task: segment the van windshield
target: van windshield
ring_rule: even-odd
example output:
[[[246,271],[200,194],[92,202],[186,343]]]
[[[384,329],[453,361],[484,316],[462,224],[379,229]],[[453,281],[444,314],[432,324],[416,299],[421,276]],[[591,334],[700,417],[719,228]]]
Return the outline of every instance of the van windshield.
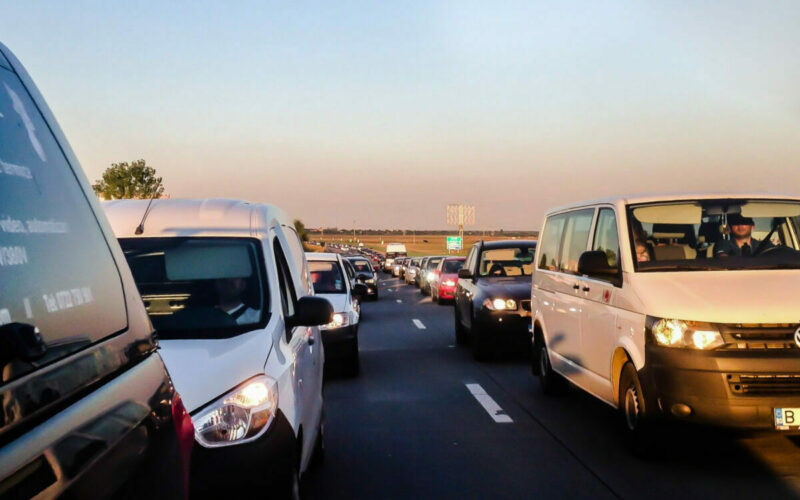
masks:
[[[693,200],[628,206],[628,215],[632,257],[637,271],[647,272],[664,271],[693,271],[759,269],[800,269],[800,245],[798,241],[798,229],[800,225],[800,201],[746,199],[725,200]]]
[[[119,240],[148,313],[161,339],[227,338],[249,331],[266,322],[269,313],[264,297],[268,297],[266,283],[260,263],[259,245],[250,239],[227,238],[201,238],[170,237],[166,238],[123,238]]]

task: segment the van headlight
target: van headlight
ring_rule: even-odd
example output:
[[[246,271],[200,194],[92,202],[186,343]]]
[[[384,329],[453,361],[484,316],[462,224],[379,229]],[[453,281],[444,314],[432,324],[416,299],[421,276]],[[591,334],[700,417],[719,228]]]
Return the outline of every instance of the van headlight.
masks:
[[[489,299],[487,298],[483,304],[487,309],[495,311],[516,310],[517,306],[516,301],[512,299],[505,299],[501,298]]]
[[[687,321],[672,319],[663,319],[648,317],[647,324],[653,325],[650,328],[654,342],[661,346],[707,350],[716,348],[726,344],[718,330],[710,323]]]
[[[278,405],[277,385],[274,379],[261,375],[253,378],[209,405],[192,418],[196,441],[204,447],[211,448],[240,444],[252,441],[260,437],[268,429],[276,414]]]
[[[325,325],[322,325],[318,328],[321,330],[327,330],[334,329],[350,325],[349,316],[347,312],[338,312],[333,314],[333,318],[331,322]]]

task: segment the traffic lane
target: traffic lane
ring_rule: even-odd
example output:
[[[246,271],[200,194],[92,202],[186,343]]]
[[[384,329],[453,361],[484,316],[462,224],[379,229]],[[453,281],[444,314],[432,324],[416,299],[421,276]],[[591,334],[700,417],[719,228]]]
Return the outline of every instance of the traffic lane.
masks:
[[[627,498],[640,496],[645,492],[653,499],[726,497],[731,498],[747,498],[764,497],[785,498],[800,497],[800,450],[795,439],[775,434],[757,434],[745,435],[719,430],[712,430],[681,426],[671,426],[664,429],[660,446],[652,459],[643,460],[632,455],[624,445],[620,420],[614,409],[575,387],[560,397],[544,397],[526,362],[497,362],[482,365],[485,372],[516,404],[540,423],[621,496]],[[458,350],[462,356],[468,357],[468,353]]]
[[[452,309],[429,303],[418,304],[411,299],[420,294],[413,287],[401,288],[398,292],[402,302],[390,301],[365,304],[368,319],[379,308],[388,313],[383,321],[364,322],[359,332],[361,344],[373,346],[361,351],[362,374],[357,378],[330,380],[326,386],[326,459],[323,467],[310,471],[304,485],[311,498],[406,498],[414,496],[519,498],[532,496],[594,498],[614,498],[613,493],[543,429],[509,401],[475,363],[464,359],[452,346]],[[514,422],[499,425],[466,387],[473,383],[479,383]],[[415,316],[425,323],[426,330],[416,330],[411,321]],[[395,348],[399,336],[405,341]]]

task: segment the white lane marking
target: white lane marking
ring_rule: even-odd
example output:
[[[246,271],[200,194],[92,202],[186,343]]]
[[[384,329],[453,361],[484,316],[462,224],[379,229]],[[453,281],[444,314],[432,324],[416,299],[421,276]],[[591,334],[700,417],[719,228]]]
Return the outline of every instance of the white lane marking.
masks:
[[[417,328],[423,330],[421,329],[426,329],[425,325],[418,319],[412,319],[412,321]]]
[[[513,423],[513,421],[504,411],[485,391],[480,384],[473,383],[469,384],[465,384],[469,391],[493,419],[497,423]]]
[[[391,292],[394,290],[390,289],[387,289],[387,292]]]
[[[402,300],[400,299],[396,299],[397,304],[398,303],[402,303]]]

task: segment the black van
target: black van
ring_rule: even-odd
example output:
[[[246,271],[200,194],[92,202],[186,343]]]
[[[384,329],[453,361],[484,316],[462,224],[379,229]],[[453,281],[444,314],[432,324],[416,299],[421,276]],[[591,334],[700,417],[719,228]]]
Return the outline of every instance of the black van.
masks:
[[[194,429],[157,351],[156,339],[124,257],[75,156],[30,77],[7,48],[0,43],[0,498],[58,497],[83,498],[184,498]]]

